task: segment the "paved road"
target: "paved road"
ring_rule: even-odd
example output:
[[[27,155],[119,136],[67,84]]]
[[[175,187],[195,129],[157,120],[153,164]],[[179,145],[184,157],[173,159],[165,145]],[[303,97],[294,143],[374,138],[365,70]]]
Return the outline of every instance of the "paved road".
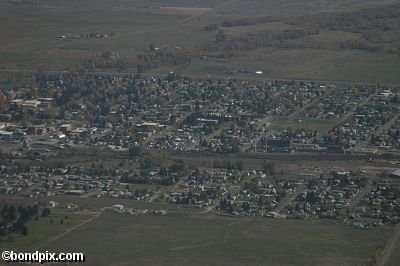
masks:
[[[357,112],[354,110],[352,111],[350,111],[343,115],[342,115],[334,122],[334,126],[330,127],[326,130],[323,132],[319,132],[319,134],[317,136],[317,140],[322,140],[322,138],[323,136],[328,134],[330,130],[334,127],[336,127],[348,120],[352,118],[351,117]],[[360,108],[366,105],[376,94],[371,94],[371,95],[357,105]]]
[[[378,135],[382,133],[387,133],[387,132],[394,123],[399,119],[400,115],[400,113],[396,113],[392,119],[391,119],[386,123],[382,126],[377,129],[374,133],[374,135]]]
[[[308,108],[316,104],[322,100],[332,89],[330,87],[328,90],[324,92],[321,96],[317,97],[311,101],[307,104],[302,107],[289,115],[288,118],[293,118],[298,116],[303,117],[305,116],[301,116],[300,114],[306,110]]]
[[[376,264],[378,266],[385,266],[393,253],[395,247],[400,237],[400,225],[397,225],[394,231],[394,235],[390,238],[380,256]]]

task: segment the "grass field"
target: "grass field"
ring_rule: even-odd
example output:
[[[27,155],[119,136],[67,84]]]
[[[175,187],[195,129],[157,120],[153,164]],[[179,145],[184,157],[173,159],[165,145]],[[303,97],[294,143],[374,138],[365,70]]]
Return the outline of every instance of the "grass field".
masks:
[[[32,220],[27,224],[28,228],[28,234],[26,237],[22,237],[18,236],[12,242],[5,240],[1,245],[1,250],[18,250],[23,251],[36,250],[40,247],[46,245],[47,241],[49,241],[55,237],[66,232],[72,228],[86,221],[94,216],[93,214],[82,214],[70,213],[63,211],[56,211],[56,212],[47,217],[39,217],[38,221]],[[62,224],[59,222],[63,220]]]
[[[400,242],[397,242],[395,249],[393,251],[392,255],[387,263],[387,265],[385,266],[395,266],[399,264],[400,258]]]
[[[88,265],[246,265],[363,265],[370,260],[371,254],[375,254],[384,244],[389,231],[363,231],[319,221],[270,220],[266,218],[240,218],[236,219],[213,216],[188,216],[184,215],[150,216],[129,216],[104,213],[98,218],[48,245],[45,249],[85,252]]]
[[[74,197],[62,195],[57,196],[47,197],[39,197],[35,199],[36,202],[43,203],[47,203],[50,201],[55,201],[61,204],[66,204],[70,203],[78,205],[82,209],[86,209],[94,211],[97,211],[104,207],[109,207],[116,204],[121,204],[128,208],[148,209],[155,210],[165,210],[177,212],[181,212],[190,210],[192,212],[199,211],[199,209],[180,208],[178,205],[168,204],[164,202],[154,202],[140,201],[125,199],[103,198],[90,198]],[[20,198],[3,196],[0,197],[0,201],[7,202],[12,202],[17,205],[26,203],[26,198]]]
[[[209,16],[215,15],[230,16],[236,15],[237,16],[257,16],[274,15],[293,16],[313,14],[323,11],[324,12],[347,11],[356,10],[360,8],[360,1],[354,0],[338,0],[334,1],[322,0],[293,0],[275,1],[269,0],[265,1],[251,0],[235,0],[230,2],[230,4],[221,8],[214,10]],[[380,1],[370,0],[362,0],[362,7],[375,6],[381,4],[393,3],[397,1],[393,0],[384,0]]]
[[[193,34],[193,32],[200,32],[200,26],[180,23],[189,14],[167,14],[151,11],[147,12],[135,9],[99,10],[93,11],[89,9],[53,8],[45,8],[9,7],[0,9],[0,32],[7,37],[2,39],[0,43],[0,66],[4,68],[17,67],[30,69],[40,65],[46,68],[64,69],[73,63],[92,56],[100,56],[104,51],[111,50],[118,51],[123,56],[132,56],[148,49],[150,42],[159,46],[167,45],[174,46],[185,46],[208,40],[210,34]],[[75,34],[99,33],[111,35],[112,31],[116,35],[101,39],[73,39],[57,40],[56,37],[67,34],[77,35]],[[179,24],[180,32],[175,30]]]
[[[7,1],[0,1],[0,30],[2,37],[0,43],[0,68],[37,69],[66,69],[91,57],[99,57],[103,52],[112,50],[120,53],[122,57],[130,59],[148,50],[150,43],[161,46],[197,48],[215,39],[215,32],[207,32],[202,30],[204,26],[214,22],[219,23],[228,18],[263,16],[267,15],[288,17],[326,12],[353,10],[397,2],[393,0],[378,1],[374,0],[366,0],[361,4],[356,0],[343,0],[337,1],[315,0],[258,1],[254,0],[239,1],[233,0],[204,1],[194,0],[144,1],[112,0],[60,1],[41,0],[31,1],[27,0],[20,4],[11,4]],[[400,83],[400,75],[396,72],[400,67],[400,59],[397,53],[373,53],[357,50],[339,50],[340,42],[359,38],[361,34],[346,32],[331,32],[323,30],[319,35],[288,41],[290,43],[310,48],[288,49],[261,48],[252,51],[240,52],[235,57],[224,59],[210,58],[204,61],[194,57],[190,65],[172,66],[168,65],[150,72],[164,74],[172,70],[182,74],[224,76],[226,71],[234,71],[240,69],[263,70],[263,78],[280,79],[309,79],[382,83]],[[270,23],[261,25],[225,28],[227,36],[243,36],[248,33],[289,29],[294,27],[281,23]],[[116,34],[108,38],[74,39],[57,40],[55,37],[66,34],[80,34],[89,33]]]
[[[343,51],[339,50],[317,49],[292,49],[282,50],[270,48],[257,49],[259,50],[241,54],[237,57],[225,59],[215,59],[211,58],[204,60],[194,60],[191,65],[174,67],[168,66],[150,72],[153,73],[166,73],[170,71],[192,75],[200,74],[204,76],[209,75],[213,77],[220,77],[224,76],[228,78],[240,77],[243,78],[291,79],[310,80],[333,81],[398,84],[400,81],[400,76],[396,73],[400,66],[400,59],[396,54],[388,55],[355,50],[349,50]],[[259,70],[263,71],[263,76],[234,74],[233,76],[225,74],[226,71],[236,71],[239,69],[250,69],[254,71]]]

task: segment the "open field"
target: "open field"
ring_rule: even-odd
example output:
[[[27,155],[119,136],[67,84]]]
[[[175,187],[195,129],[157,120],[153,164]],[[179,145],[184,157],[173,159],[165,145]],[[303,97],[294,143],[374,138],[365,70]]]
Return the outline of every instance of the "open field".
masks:
[[[80,8],[103,9],[107,9],[111,8],[115,9],[128,8],[140,8],[157,9],[164,6],[173,7],[180,7],[211,8],[217,6],[221,3],[225,2],[225,0],[174,0],[170,1],[156,0],[97,0],[72,0],[68,1],[60,0],[41,0],[37,1],[33,0],[26,0],[21,2],[29,6],[39,6],[47,8],[56,8],[60,7],[65,8]],[[1,0],[0,3],[5,2],[11,2],[13,1]],[[93,5],[94,1],[98,5]]]
[[[392,256],[390,256],[390,258],[387,263],[387,266],[394,266],[398,265],[400,258],[400,242],[397,242],[392,254]]]
[[[0,31],[7,36],[0,43],[0,57],[1,67],[6,68],[10,67],[33,68],[40,66],[47,68],[64,69],[75,63],[79,63],[82,59],[101,55],[104,51],[115,50],[123,56],[133,56],[147,49],[150,43],[156,43],[157,45],[186,46],[196,42],[207,41],[208,34],[193,34],[201,29],[197,26],[179,24],[186,14],[165,14],[158,12],[145,12],[138,10],[103,10],[73,9],[41,8],[11,7],[0,9],[1,24]],[[73,35],[95,33],[108,34],[108,38],[70,39],[56,40],[58,36],[69,34]],[[176,32],[176,25],[180,26],[181,30]]]
[[[133,61],[137,55],[148,52],[150,43],[160,47],[182,47],[190,49],[199,49],[202,45],[215,42],[215,31],[205,32],[202,27],[211,23],[220,23],[227,19],[263,16],[280,16],[289,17],[322,13],[348,11],[394,3],[392,0],[380,1],[371,0],[363,1],[362,5],[357,1],[329,1],[317,0],[299,1],[295,0],[283,1],[230,1],[226,0],[212,1],[132,1],[121,0],[109,1],[50,1],[46,0],[32,1],[27,0],[19,4],[0,1],[0,32],[7,37],[0,40],[0,68],[38,69],[67,69],[83,62],[89,58],[100,57],[105,51],[115,51],[128,61]],[[324,29],[319,34],[298,39],[287,41],[288,45],[302,48],[260,48],[255,50],[235,52],[236,56],[228,58],[211,58],[201,60],[195,55],[189,65],[164,65],[148,73],[165,73],[172,70],[183,74],[202,75],[225,75],[224,71],[235,71],[239,69],[262,70],[265,78],[310,79],[345,81],[396,83],[400,82],[400,78],[396,71],[400,66],[400,59],[397,53],[378,52],[374,53],[359,50],[339,49],[340,44],[346,40],[355,40],[366,37],[360,33],[337,31],[328,31]],[[222,28],[228,37],[237,36],[245,36],[249,33],[257,34],[267,31],[273,32],[302,28],[279,22],[258,25]],[[108,38],[83,38],[56,40],[58,36],[69,34],[73,35],[90,33],[107,34]],[[389,37],[386,44],[398,40],[390,33],[374,32],[370,37],[377,40],[384,40]]]
[[[46,249],[85,252],[88,265],[185,265],[189,264],[194,265],[294,265],[363,265],[371,259],[371,254],[375,254],[383,246],[390,231],[363,231],[319,221],[312,222],[308,221],[278,220],[243,218],[236,219],[211,216],[128,216],[104,213],[100,217],[59,239],[52,242]]]
[[[308,0],[302,1],[298,0],[272,1],[243,0],[241,1],[230,1],[230,4],[218,9],[213,10],[213,12],[208,14],[210,16],[216,15],[223,16],[235,16],[278,15],[290,16],[307,15],[321,12],[327,12],[348,11],[360,9],[360,1],[354,0],[341,0],[337,1],[317,0]],[[376,0],[366,0],[362,2],[362,7],[366,7],[375,6],[383,4],[387,4],[397,2],[393,0],[374,1]]]
[[[275,78],[309,80],[339,81],[375,83],[381,82],[385,83],[396,84],[400,82],[400,76],[396,74],[400,66],[400,58],[396,55],[385,55],[355,50],[342,51],[338,50],[314,49],[292,49],[282,50],[271,48],[266,48],[253,51],[248,53],[244,53],[237,57],[225,59],[218,59],[194,60],[190,66],[179,66],[175,67],[167,66],[150,72],[159,73],[165,73],[168,71],[174,70],[179,73],[184,73],[192,75],[199,74],[209,74],[217,77],[222,75],[233,78],[236,77],[224,74],[225,71],[236,71],[239,69],[247,69],[260,70],[264,73],[261,77],[270,79]],[[244,75],[242,76],[257,77],[254,75]]]
[[[124,199],[102,198],[86,198],[74,196],[58,195],[60,196],[53,196],[49,197],[41,196],[34,199],[34,202],[44,203],[48,203],[50,201],[54,201],[60,204],[70,204],[70,203],[78,205],[81,209],[85,209],[93,211],[98,211],[104,207],[110,207],[116,204],[121,204],[128,208],[146,209],[157,210],[162,210],[160,209],[176,212],[183,212],[187,211],[194,212],[199,211],[199,209],[182,208],[177,205],[168,204],[165,202],[152,202],[136,200]],[[27,199],[22,197],[13,197],[1,196],[0,201],[17,204],[19,205],[26,204]]]
[[[90,219],[94,217],[94,214],[84,213],[72,213],[64,211],[58,210],[53,213],[47,217],[39,217],[38,221],[32,220],[27,224],[29,234],[25,237],[17,237],[11,242],[6,240],[2,242],[1,249],[10,249],[24,251],[32,250],[36,250],[40,247],[45,245],[49,241],[57,236],[67,232],[73,228]],[[63,220],[62,224],[59,222]]]

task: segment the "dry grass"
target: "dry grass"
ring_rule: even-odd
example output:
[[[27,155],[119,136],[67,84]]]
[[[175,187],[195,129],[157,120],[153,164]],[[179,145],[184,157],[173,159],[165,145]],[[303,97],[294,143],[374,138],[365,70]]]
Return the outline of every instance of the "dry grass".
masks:
[[[97,219],[90,223],[85,225],[54,242],[48,248],[54,250],[78,250],[85,253],[88,265],[121,265],[125,264],[136,265],[289,265],[364,265],[376,251],[383,246],[390,231],[363,231],[322,221],[272,220],[265,218],[227,218],[210,215],[199,215],[193,216],[168,214],[164,216],[128,216],[116,214],[104,214]]]

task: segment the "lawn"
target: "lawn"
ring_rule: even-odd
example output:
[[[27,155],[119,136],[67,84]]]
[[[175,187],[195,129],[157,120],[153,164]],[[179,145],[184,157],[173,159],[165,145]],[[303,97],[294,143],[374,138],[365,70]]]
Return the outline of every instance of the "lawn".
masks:
[[[77,251],[85,253],[88,265],[246,265],[364,265],[383,246],[390,231],[362,231],[324,221],[272,220],[265,218],[229,218],[212,215],[191,216],[182,214],[178,215],[167,214],[166,216],[128,216],[120,214],[103,213],[100,217],[59,239],[52,242],[47,248],[52,250],[67,251]]]

